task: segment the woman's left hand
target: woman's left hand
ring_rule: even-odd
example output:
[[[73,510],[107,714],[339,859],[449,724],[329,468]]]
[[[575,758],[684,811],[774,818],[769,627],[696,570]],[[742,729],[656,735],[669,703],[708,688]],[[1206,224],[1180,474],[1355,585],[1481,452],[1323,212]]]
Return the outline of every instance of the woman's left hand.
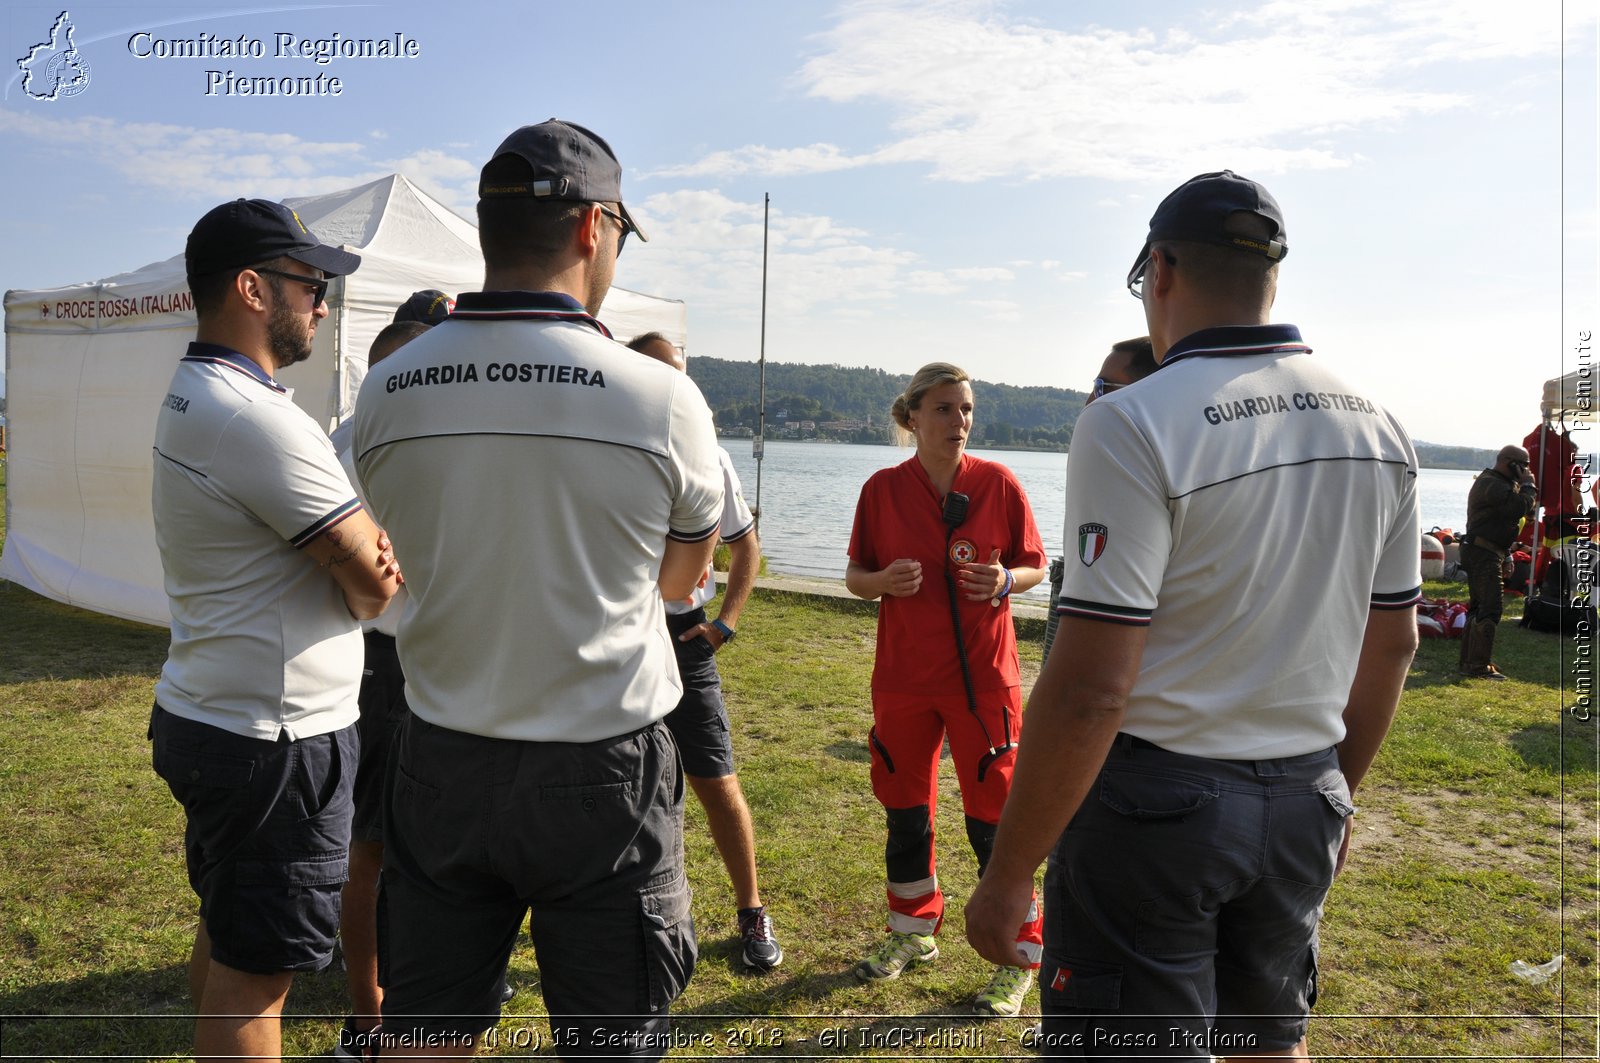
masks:
[[[1000,562],[1001,550],[995,548],[988,563],[969,563],[958,566],[957,585],[963,596],[969,600],[978,601],[995,599],[1006,586],[1006,569]]]

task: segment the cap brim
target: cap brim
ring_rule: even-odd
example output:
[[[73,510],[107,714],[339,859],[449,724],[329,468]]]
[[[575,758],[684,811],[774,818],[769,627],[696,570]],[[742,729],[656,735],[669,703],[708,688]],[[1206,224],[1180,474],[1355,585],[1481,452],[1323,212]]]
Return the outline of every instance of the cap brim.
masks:
[[[327,277],[344,276],[355,272],[361,263],[361,256],[327,245],[318,245],[312,248],[288,252],[287,257],[321,270]]]
[[[1148,239],[1142,247],[1141,251],[1128,272],[1126,280],[1126,285],[1131,288],[1141,268],[1150,256],[1151,250],[1151,244]]]
[[[619,200],[618,204],[619,212],[631,230],[637,237],[641,241],[648,242],[648,237],[637,223],[626,207]]]

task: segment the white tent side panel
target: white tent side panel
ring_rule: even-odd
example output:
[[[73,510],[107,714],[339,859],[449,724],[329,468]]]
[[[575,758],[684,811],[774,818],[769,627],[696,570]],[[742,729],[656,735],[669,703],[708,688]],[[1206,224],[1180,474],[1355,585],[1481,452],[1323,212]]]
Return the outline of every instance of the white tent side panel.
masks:
[[[1541,412],[1546,423],[1576,424],[1582,422],[1591,423],[1597,420],[1596,393],[1596,372],[1592,366],[1586,365],[1577,370],[1545,382],[1541,405]]]
[[[151,445],[156,414],[177,358],[193,327],[151,328],[108,335],[91,330],[19,331],[11,326],[16,296],[28,299],[42,293],[11,293],[7,300],[8,432],[7,535],[0,561],[0,576],[51,598],[102,613],[162,625],[170,620],[151,520]]]
[[[171,623],[150,510],[154,423],[176,365],[195,334],[196,323],[181,254],[98,282],[5,294],[8,479],[4,552],[0,554],[0,577],[56,600],[105,614],[166,626]],[[312,358],[276,374],[300,407],[327,429],[352,411],[371,341],[413,291],[435,287],[453,295],[481,286],[482,268],[475,228],[397,174],[343,192],[289,200],[320,238],[363,255],[362,268],[329,288],[329,315],[318,326]],[[654,329],[682,346],[687,337],[685,304],[613,287],[599,315],[621,341]]]

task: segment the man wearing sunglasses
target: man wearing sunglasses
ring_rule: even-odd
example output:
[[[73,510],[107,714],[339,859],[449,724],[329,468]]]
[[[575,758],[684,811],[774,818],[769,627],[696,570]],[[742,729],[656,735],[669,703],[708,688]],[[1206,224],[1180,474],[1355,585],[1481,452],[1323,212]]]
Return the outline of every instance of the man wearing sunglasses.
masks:
[[[1287,237],[1279,205],[1262,186],[1224,170],[1189,180],[1159,204],[1128,282],[1141,301],[1160,372],[1093,402],[1075,428],[1065,523],[1077,546],[1061,593],[1058,639],[1029,702],[1028,732],[991,861],[967,909],[969,938],[995,962],[1011,954],[1010,928],[1026,906],[1036,867],[1049,855],[1044,891],[1045,955],[1040,971],[1043,1053],[1101,1059],[1128,1055],[1204,1061],[1215,1055],[1306,1058],[1305,1034],[1316,987],[1317,921],[1349,840],[1351,798],[1389,727],[1417,641],[1414,606],[1421,592],[1415,452],[1402,428],[1378,406],[1337,379],[1290,326],[1269,321]]]
[[[360,506],[323,430],[293,403],[273,372],[309,357],[329,280],[355,270],[360,257],[320,243],[289,207],[242,198],[206,213],[187,239],[186,268],[198,322],[197,337],[179,363],[157,419],[153,466],[153,515],[172,616],[172,645],[156,686],[150,731],[153,765],[187,813],[184,846],[190,882],[200,900],[200,919],[190,963],[198,1058],[279,1058],[281,1009],[295,972],[322,969],[331,958],[351,830],[351,784],[357,759],[357,696],[363,656],[359,619],[377,616],[398,588],[398,572],[384,538]]]
[[[1533,514],[1537,503],[1537,491],[1528,452],[1520,446],[1508,445],[1498,452],[1495,465],[1480,472],[1469,491],[1467,505],[1467,524],[1461,547],[1461,564],[1467,571],[1470,599],[1458,668],[1463,676],[1501,681],[1508,677],[1492,661],[1494,641],[1503,610],[1504,561],[1521,530],[1522,522]]]
[[[1092,384],[1085,402],[1086,406],[1105,395],[1143,379],[1156,371],[1157,367],[1149,337],[1145,336],[1118,342],[1112,346]]]
[[[670,1045],[667,1011],[693,971],[696,953],[681,839],[683,782],[676,746],[662,722],[682,693],[662,600],[687,598],[709,563],[723,511],[722,478],[710,411],[687,375],[626,349],[596,318],[627,234],[643,235],[620,198],[620,165],[605,140],[579,125],[552,120],[512,132],[481,171],[478,211],[486,290],[460,294],[454,313],[368,374],[356,405],[354,455],[362,486],[408,564],[409,604],[396,638],[410,710],[398,732],[385,810],[380,932],[383,979],[381,1054],[466,1056],[499,1014],[502,981],[521,923],[528,916],[557,1053],[660,1057]]]

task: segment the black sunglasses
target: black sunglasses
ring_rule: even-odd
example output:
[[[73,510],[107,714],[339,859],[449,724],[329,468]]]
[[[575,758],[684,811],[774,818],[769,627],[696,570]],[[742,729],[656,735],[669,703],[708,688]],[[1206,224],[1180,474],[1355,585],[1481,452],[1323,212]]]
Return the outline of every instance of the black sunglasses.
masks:
[[[602,213],[614,220],[618,223],[620,230],[617,245],[616,254],[620,256],[631,228],[627,221],[618,213],[601,204],[596,204]]]
[[[332,278],[315,278],[285,271],[262,267],[258,267],[253,270],[259,274],[267,274],[287,279],[303,284],[312,289],[313,295],[313,310],[323,303]]]

